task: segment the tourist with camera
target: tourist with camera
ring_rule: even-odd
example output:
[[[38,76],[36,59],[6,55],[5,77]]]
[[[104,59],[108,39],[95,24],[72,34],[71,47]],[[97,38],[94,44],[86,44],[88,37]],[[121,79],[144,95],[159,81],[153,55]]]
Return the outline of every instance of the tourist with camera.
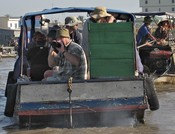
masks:
[[[62,28],[57,31],[57,40],[53,41],[51,44],[52,47],[49,54],[48,58],[48,62],[50,67],[59,66],[59,69],[54,71],[55,70],[50,71],[46,71],[44,76],[46,81],[53,81],[66,80],[71,77],[72,77],[75,79],[87,79],[87,63],[85,54],[81,46],[74,42],[70,39],[70,35],[68,29],[64,28]]]

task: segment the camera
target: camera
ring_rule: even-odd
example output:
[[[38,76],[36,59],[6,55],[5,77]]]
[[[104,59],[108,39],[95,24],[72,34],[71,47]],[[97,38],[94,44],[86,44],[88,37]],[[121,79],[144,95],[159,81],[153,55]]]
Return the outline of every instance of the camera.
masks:
[[[51,44],[51,45],[54,49],[59,48],[60,48],[62,44],[59,42],[53,41]]]
[[[62,44],[59,42],[54,41],[50,43],[52,44],[51,45],[55,52],[58,53],[58,50],[55,48],[60,48]]]

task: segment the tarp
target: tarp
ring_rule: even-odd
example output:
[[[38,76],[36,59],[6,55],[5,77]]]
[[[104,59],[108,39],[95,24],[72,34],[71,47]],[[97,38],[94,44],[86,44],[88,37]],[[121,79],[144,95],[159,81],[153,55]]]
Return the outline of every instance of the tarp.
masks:
[[[165,15],[175,17],[175,13],[165,12],[139,12],[137,13],[131,13],[134,14],[136,16],[161,16]]]

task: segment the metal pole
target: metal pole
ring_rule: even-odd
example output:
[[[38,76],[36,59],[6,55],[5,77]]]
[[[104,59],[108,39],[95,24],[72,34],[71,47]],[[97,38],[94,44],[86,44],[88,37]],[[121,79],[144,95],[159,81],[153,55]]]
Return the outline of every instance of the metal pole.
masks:
[[[70,77],[68,81],[68,86],[67,91],[69,94],[69,114],[70,124],[70,128],[74,127],[73,126],[72,119],[72,103],[71,99],[72,87],[72,79],[74,78]]]

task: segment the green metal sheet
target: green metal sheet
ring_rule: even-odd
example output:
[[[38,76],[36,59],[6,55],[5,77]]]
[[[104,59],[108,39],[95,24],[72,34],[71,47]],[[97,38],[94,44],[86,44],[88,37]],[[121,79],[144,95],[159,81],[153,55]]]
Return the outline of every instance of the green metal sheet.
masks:
[[[108,77],[130,77],[134,76],[135,69],[134,46],[134,37],[133,26],[132,22],[122,22],[118,23],[114,23],[110,24],[106,23],[90,23],[89,26],[89,36],[90,64],[90,72],[91,78]]]
[[[122,77],[130,77],[134,75],[133,72],[134,63],[133,63],[132,59],[95,59],[91,60],[91,66],[90,70],[91,74],[91,78],[100,78],[98,77],[105,78]]]

